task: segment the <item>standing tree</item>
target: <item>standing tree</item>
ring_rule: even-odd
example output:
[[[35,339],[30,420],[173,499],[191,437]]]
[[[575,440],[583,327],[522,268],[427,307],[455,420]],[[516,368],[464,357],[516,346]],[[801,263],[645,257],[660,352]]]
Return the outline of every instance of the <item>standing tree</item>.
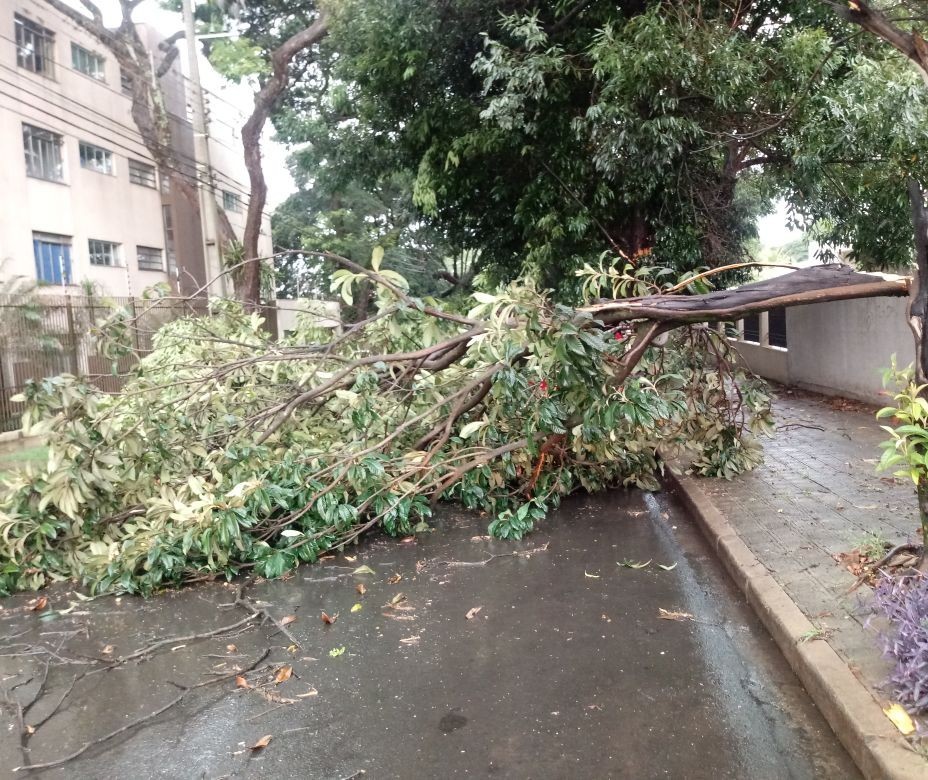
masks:
[[[219,72],[236,81],[249,80],[255,88],[254,106],[242,129],[242,142],[245,164],[249,175],[250,191],[242,248],[244,265],[237,279],[237,297],[251,308],[261,303],[261,262],[258,245],[262,220],[267,200],[267,186],[262,163],[261,138],[268,121],[288,103],[299,100],[319,76],[318,62],[320,45],[329,33],[329,16],[315,0],[295,3],[282,0],[263,0],[251,3],[211,3],[202,8],[199,15],[210,30],[225,28],[237,34],[237,38],[208,45],[207,56]]]
[[[740,260],[762,199],[744,196],[741,186],[762,171],[790,164],[785,132],[801,119],[805,95],[836,74],[829,26],[838,27],[831,15],[800,2],[709,3],[657,2],[504,3],[488,0],[450,2],[346,0],[332,7],[330,81],[322,107],[311,115],[295,116],[279,128],[287,139],[324,148],[331,165],[351,180],[377,179],[385,169],[415,171],[414,197],[425,218],[482,249],[480,268],[491,283],[514,278],[526,270],[565,299],[579,295],[573,271],[608,249],[630,257],[651,252],[659,263],[683,270]]]

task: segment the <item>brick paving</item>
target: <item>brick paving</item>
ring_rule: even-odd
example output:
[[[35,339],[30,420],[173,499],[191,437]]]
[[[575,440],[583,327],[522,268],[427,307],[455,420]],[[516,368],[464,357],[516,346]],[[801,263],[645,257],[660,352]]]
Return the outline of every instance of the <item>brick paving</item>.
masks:
[[[876,623],[868,625],[870,592],[865,586],[849,596],[846,592],[856,578],[831,556],[853,549],[868,532],[875,532],[893,544],[912,540],[918,527],[916,499],[911,484],[874,470],[881,451],[877,445],[887,437],[875,419],[875,409],[862,404],[796,391],[781,390],[774,407],[778,429],[775,438],[765,441],[765,465],[730,482],[704,479],[701,486],[755,554],[815,626],[831,630],[830,644],[862,680],[872,688],[881,688],[890,667],[879,651]]]

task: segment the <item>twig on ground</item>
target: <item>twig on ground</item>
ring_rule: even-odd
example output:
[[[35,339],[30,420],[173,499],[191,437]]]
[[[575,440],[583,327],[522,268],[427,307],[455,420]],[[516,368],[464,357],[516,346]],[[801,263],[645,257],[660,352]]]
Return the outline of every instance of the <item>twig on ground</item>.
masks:
[[[261,616],[274,624],[278,632],[284,634],[290,641],[294,645],[299,649],[303,649],[301,644],[285,626],[268,612],[265,608],[260,606],[243,595],[244,584],[238,588],[234,604],[250,611],[253,613],[248,619],[257,616]]]
[[[875,572],[890,561],[894,556],[903,551],[910,551],[914,552],[921,549],[921,545],[909,543],[902,543],[892,548],[878,561],[871,566],[863,573],[858,577],[854,584],[845,591],[843,595],[847,595],[854,591],[858,588]]]
[[[825,428],[821,426],[813,424],[807,424],[795,422],[790,423],[785,423],[776,427],[776,431],[782,431],[794,428],[802,428],[820,431],[825,431]]]
[[[550,543],[545,543],[544,545],[538,546],[528,550],[517,551],[501,554],[495,554],[486,559],[478,561],[451,561],[447,560],[439,561],[437,563],[449,566],[467,567],[468,566],[485,566],[495,559],[509,557],[530,557],[535,554],[547,550]]]
[[[215,629],[211,631],[181,636],[177,636],[157,641],[126,656],[120,656],[112,666],[119,665],[144,656],[163,646],[209,638],[237,629],[259,616],[266,613],[262,610],[255,609],[253,613],[235,623]]]
[[[143,724],[164,713],[182,701],[191,691],[233,678],[239,675],[244,671],[251,671],[266,658],[270,651],[266,649],[247,669],[230,673],[222,677],[205,681],[191,686],[181,686],[182,692],[167,704],[99,738],[87,742],[75,751],[59,759],[38,764],[26,765],[14,768],[13,772],[44,769],[60,766],[77,758],[92,748]]]

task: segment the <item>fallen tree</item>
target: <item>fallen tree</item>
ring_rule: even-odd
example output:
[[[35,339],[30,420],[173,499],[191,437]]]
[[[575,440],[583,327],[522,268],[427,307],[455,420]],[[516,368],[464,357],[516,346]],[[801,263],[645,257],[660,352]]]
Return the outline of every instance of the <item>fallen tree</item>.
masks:
[[[451,499],[490,515],[490,532],[502,538],[520,538],[569,492],[625,485],[656,489],[661,453],[691,452],[693,472],[729,477],[760,462],[755,436],[772,428],[767,386],[738,368],[721,333],[693,323],[721,322],[772,306],[907,293],[906,285],[831,267],[796,272],[732,291],[679,296],[705,283],[699,277],[663,287],[649,269],[585,268],[587,291],[637,296],[576,309],[557,304],[527,282],[474,296],[476,304],[468,313],[409,297],[403,277],[380,268],[377,254],[369,271],[341,258],[332,286],[350,303],[353,289],[364,279],[377,285],[376,312],[365,320],[330,331],[307,319],[287,338],[272,342],[258,316],[231,302],[216,302],[213,316],[178,320],[157,331],[154,351],[139,362],[133,380],[118,394],[108,395],[69,375],[29,384],[24,394],[23,429],[50,436],[47,467],[14,475],[0,504],[0,592],[38,587],[52,580],[75,578],[99,591],[147,592],[171,584],[250,569],[270,578],[378,527],[393,535],[420,530],[438,502]],[[115,358],[131,343],[136,319],[116,310],[101,330],[101,349]]]

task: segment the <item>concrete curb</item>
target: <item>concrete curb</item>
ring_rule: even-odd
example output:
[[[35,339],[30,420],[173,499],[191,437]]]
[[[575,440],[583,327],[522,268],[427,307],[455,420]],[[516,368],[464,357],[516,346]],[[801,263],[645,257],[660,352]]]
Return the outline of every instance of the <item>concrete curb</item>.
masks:
[[[786,659],[841,742],[868,780],[928,780],[928,762],[914,751],[885,715],[879,702],[826,641],[800,642],[801,635],[815,628],[738,535],[724,516],[692,477],[674,474],[667,468],[664,478],[695,518],[701,530],[771,635]]]

